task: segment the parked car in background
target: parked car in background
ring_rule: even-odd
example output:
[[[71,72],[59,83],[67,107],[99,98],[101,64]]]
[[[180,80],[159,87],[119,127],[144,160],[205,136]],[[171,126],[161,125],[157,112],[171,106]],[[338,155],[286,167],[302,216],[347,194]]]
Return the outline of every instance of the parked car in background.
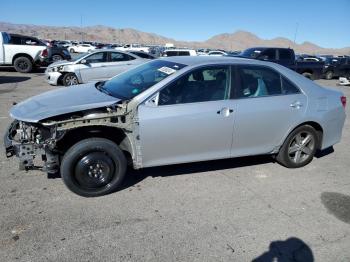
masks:
[[[294,56],[296,57],[296,61],[310,61],[317,62],[321,62],[324,60],[321,57],[309,55],[303,54],[299,55]]]
[[[339,77],[338,84],[338,85],[345,86],[350,86],[350,77]]]
[[[214,56],[223,56],[228,55],[226,52],[218,50],[214,50],[216,51],[211,51],[207,54],[209,55]]]
[[[40,54],[45,50],[47,46],[38,39],[32,37],[28,37],[20,35],[14,35],[13,38],[6,32],[0,32],[0,65],[12,65],[17,72],[27,73],[31,71],[36,66],[40,66]]]
[[[245,50],[237,56],[253,59],[268,61],[280,64],[293,70],[299,73],[308,78],[313,79],[320,79],[323,74],[324,62],[304,61],[296,61],[295,56],[294,50],[289,48],[260,47],[252,47],[254,48],[249,48]]]
[[[141,58],[150,59],[155,59],[156,57],[149,53],[147,53],[140,51],[130,51],[127,53],[131,53]]]
[[[204,56],[192,57],[187,56],[155,59],[108,80],[67,89],[58,89],[30,98],[12,107],[10,114],[14,121],[8,129],[4,140],[7,157],[18,156],[21,167],[29,169],[34,167],[34,156],[41,157],[45,162],[44,170],[49,173],[60,173],[66,186],[77,194],[89,197],[104,195],[115,191],[120,187],[126,175],[128,163],[136,169],[155,166],[264,154],[275,156],[279,163],[289,168],[300,168],[311,162],[317,150],[325,149],[339,142],[344,124],[346,99],[342,92],[324,88],[279,64],[249,59]]]
[[[122,47],[122,45],[116,44],[107,44],[101,48],[104,49],[114,49],[118,47]]]
[[[70,46],[69,48],[69,52],[74,53],[85,53],[93,50],[97,48],[96,47],[90,44],[78,44],[74,46]]]
[[[197,54],[196,50],[190,49],[166,49],[168,50],[164,50],[162,56],[166,57],[177,56],[197,56]]]
[[[75,85],[89,82],[90,81],[99,81],[108,79],[116,75],[148,61],[133,54],[114,50],[97,50],[90,53],[85,53],[81,55],[74,60],[70,61],[60,61],[52,64],[46,69],[45,73],[47,82],[52,85],[57,85],[62,84],[65,86]]]
[[[116,50],[127,51],[140,51],[144,52],[149,53],[149,47],[143,46],[139,44],[127,44],[121,47],[117,47],[115,48]]]
[[[43,51],[40,56],[41,65],[46,66],[54,62],[56,62],[62,60],[67,60],[67,61],[71,60],[71,55],[66,48],[62,47],[54,46],[50,46],[52,47],[47,47],[47,52]]]
[[[324,72],[324,78],[328,79],[329,80],[334,78],[335,77],[346,77],[344,78],[350,77],[350,57],[328,57],[325,59]]]

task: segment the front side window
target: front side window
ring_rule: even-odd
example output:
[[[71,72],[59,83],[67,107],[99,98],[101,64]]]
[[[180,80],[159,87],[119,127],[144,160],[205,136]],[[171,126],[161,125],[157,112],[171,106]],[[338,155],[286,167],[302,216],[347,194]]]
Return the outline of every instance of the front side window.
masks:
[[[298,88],[285,77],[280,75],[279,73],[271,69],[266,67],[256,66],[242,66],[238,67],[239,81],[239,88],[235,89],[234,96],[236,98],[242,98],[261,97],[277,95],[292,94],[300,92]]]
[[[291,52],[288,50],[284,49],[280,49],[279,52],[279,59],[282,60],[291,60],[292,58]]]
[[[111,62],[119,62],[126,61],[130,60],[128,55],[121,53],[117,52],[114,52],[110,53],[111,58]]]
[[[173,82],[169,85],[160,91],[158,105],[164,105],[179,104],[199,102],[223,100],[228,98],[229,92],[229,66],[218,66],[216,67],[207,67],[198,69],[186,74]]]
[[[95,53],[89,56],[85,59],[88,64],[95,63],[102,63],[107,61],[106,57],[106,53],[104,52],[98,52],[100,53]]]
[[[176,51],[167,51],[166,54],[168,56],[177,56],[178,54],[178,52]]]
[[[276,53],[275,49],[268,49],[264,51],[259,55],[259,58],[267,60],[275,60],[276,58]]]
[[[178,56],[190,56],[190,55],[189,51],[179,51],[178,54]]]

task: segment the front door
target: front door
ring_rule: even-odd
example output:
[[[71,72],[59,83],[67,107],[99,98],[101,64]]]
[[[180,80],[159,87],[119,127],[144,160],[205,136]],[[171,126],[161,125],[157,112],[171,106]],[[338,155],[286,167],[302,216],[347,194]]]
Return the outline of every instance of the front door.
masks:
[[[107,56],[107,52],[97,52],[99,53],[94,53],[84,59],[86,62],[82,64],[80,69],[80,73],[83,83],[90,81],[106,80],[108,77],[106,73],[106,69],[108,65]]]
[[[186,74],[175,80],[164,88],[159,93],[158,106],[151,106],[144,104],[140,105],[138,109],[140,135],[142,158],[143,167],[189,162],[214,159],[225,158],[229,157],[231,148],[233,128],[233,113],[235,109],[232,106],[232,101],[228,100],[230,89],[230,71],[228,66],[212,66],[193,70],[192,72]]]

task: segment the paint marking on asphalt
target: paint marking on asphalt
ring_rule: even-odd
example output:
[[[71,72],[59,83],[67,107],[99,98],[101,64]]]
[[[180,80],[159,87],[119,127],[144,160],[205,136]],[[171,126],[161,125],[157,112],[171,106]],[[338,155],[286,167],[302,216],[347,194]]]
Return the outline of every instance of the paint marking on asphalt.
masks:
[[[0,119],[7,119],[9,117],[4,116],[0,116]]]

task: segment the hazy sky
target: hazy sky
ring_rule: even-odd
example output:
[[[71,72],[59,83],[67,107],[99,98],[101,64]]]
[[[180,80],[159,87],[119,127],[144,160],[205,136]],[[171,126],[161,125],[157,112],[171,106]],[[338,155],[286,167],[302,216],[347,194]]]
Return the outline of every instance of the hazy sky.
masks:
[[[133,28],[143,31],[155,33],[180,40],[193,40],[200,41],[205,40],[216,34],[225,33],[230,33],[240,30],[250,31],[262,38],[268,39],[281,36],[293,40],[297,23],[298,27],[296,42],[301,43],[305,41],[310,41],[324,47],[332,47],[336,48],[350,46],[350,0],[248,0],[186,1],[182,0],[174,1],[144,1],[132,0],[115,1],[77,0],[39,1],[0,0],[0,21],[6,22],[45,25],[68,26],[80,26],[82,16],[83,26],[94,25],[105,25],[120,28]]]

